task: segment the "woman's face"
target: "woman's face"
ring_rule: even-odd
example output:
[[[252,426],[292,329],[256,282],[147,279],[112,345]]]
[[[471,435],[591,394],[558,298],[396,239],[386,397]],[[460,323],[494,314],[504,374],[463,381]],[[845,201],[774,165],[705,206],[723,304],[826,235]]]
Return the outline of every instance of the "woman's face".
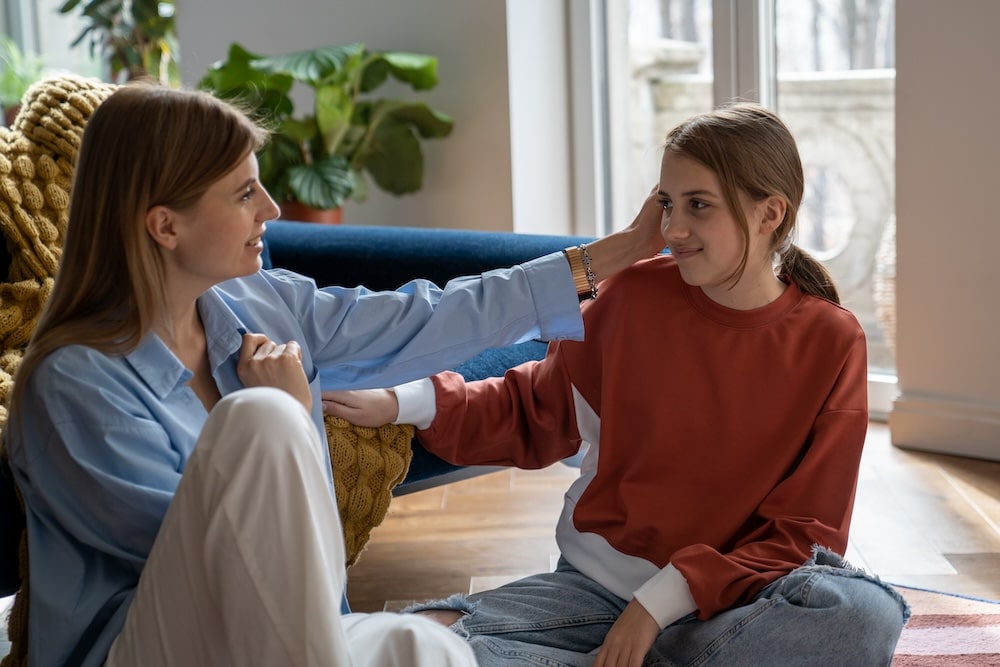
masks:
[[[716,174],[704,165],[688,157],[665,151],[661,166],[658,197],[664,206],[663,235],[679,267],[682,277],[688,284],[700,287],[711,298],[721,304],[736,308],[754,307],[753,286],[764,279],[773,284],[775,279],[771,266],[768,242],[775,226],[768,225],[767,207],[770,200],[757,203],[741,193],[740,198],[750,231],[750,252],[744,274],[736,285],[732,285],[731,277],[741,262],[746,242],[735,216],[726,203]]]
[[[251,153],[230,172],[211,185],[195,206],[189,210],[177,212],[177,242],[173,256],[181,274],[208,287],[228,279],[253,274],[261,268],[262,238],[266,222],[279,216],[279,208],[259,182],[256,156]]]

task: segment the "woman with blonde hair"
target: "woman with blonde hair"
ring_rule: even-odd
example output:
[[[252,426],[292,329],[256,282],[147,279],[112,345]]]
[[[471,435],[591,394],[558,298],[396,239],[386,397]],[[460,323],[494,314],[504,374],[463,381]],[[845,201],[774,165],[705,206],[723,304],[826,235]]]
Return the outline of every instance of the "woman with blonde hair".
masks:
[[[868,417],[865,335],[854,316],[841,306],[833,282],[821,265],[791,241],[804,184],[795,139],[777,115],[757,105],[738,103],[689,119],[667,135],[657,194],[669,254],[642,261],[601,284],[599,298],[584,306],[586,340],[552,342],[545,360],[520,365],[502,377],[467,383],[450,372],[394,390],[324,393],[324,409],[363,424],[395,420],[416,424],[426,449],[453,463],[542,467],[585,450],[580,476],[569,489],[555,535],[562,554],[556,569],[488,591],[419,605],[409,611],[436,618],[468,641],[482,667],[542,664],[603,667],[752,665],[872,667],[889,664],[909,609],[896,591],[843,561]]]
[[[208,94],[135,83],[118,88],[88,119],[76,167],[65,243],[55,286],[16,375],[4,441],[25,506],[30,559],[29,664],[130,666],[187,665],[474,665],[469,647],[429,620],[395,614],[341,614],[346,561],[320,402],[320,376],[334,388],[372,387],[419,378],[466,360],[486,347],[531,338],[581,338],[580,303],[580,263],[589,257],[594,275],[608,275],[663,248],[654,204],[649,199],[631,227],[586,246],[473,278],[456,279],[443,288],[418,280],[394,292],[373,293],[363,288],[318,288],[310,279],[289,272],[260,270],[266,222],[280,213],[259,182],[255,152],[268,137],[239,109]]]

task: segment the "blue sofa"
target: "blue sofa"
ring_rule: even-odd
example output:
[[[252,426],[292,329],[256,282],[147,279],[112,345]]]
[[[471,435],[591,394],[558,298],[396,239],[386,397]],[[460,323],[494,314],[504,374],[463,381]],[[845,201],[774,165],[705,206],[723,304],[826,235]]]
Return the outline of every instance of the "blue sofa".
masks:
[[[320,285],[363,286],[376,290],[392,290],[413,279],[426,278],[440,285],[457,276],[478,274],[491,269],[511,266],[569,246],[590,241],[592,237],[381,226],[325,225],[289,221],[276,221],[268,224],[265,240],[264,266],[285,268],[311,277]],[[406,477],[393,491],[397,496],[480,474],[494,468],[462,468],[446,462],[426,451],[414,437],[412,460]],[[524,361],[543,357],[547,345],[539,340],[505,347],[489,349],[453,369],[469,380],[499,375],[509,368]]]

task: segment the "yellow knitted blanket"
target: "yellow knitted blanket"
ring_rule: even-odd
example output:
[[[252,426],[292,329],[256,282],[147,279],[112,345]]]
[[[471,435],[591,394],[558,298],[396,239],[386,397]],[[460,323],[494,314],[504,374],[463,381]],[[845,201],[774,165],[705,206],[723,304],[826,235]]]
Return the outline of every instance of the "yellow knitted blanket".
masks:
[[[25,95],[19,115],[11,128],[0,127],[0,229],[12,259],[8,276],[0,276],[0,432],[7,421],[6,403],[13,384],[13,377],[43,306],[52,289],[66,230],[72,174],[85,123],[95,108],[114,91],[115,85],[70,75],[49,78],[35,84]],[[387,425],[377,428],[356,427],[344,420],[328,417],[326,424],[338,503],[344,528],[348,565],[354,564],[369,539],[371,530],[385,518],[393,487],[404,478],[412,455],[410,444],[415,429],[407,425]],[[27,613],[27,542],[22,538],[21,557],[22,584],[8,622],[12,651],[0,664],[5,667],[26,665]]]

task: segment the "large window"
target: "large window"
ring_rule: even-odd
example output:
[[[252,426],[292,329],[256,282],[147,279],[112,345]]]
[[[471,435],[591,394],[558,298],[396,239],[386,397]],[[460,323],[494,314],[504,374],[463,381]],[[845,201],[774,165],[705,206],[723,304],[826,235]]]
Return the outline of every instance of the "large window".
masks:
[[[610,175],[621,202],[612,224],[619,227],[656,178],[662,141],[666,131],[681,119],[736,97],[757,100],[776,109],[790,126],[799,143],[807,182],[796,242],[820,259],[833,274],[846,306],[856,314],[867,332],[871,372],[893,382],[894,362],[894,0],[631,0],[606,4],[607,12],[624,11],[617,24],[627,25],[627,39],[609,39],[608,44],[627,43],[627,67],[609,67],[610,91],[627,99],[627,104],[610,101],[611,125],[626,128],[627,172]],[[873,395],[873,412],[887,412],[889,403]],[[616,108],[624,123],[614,123]]]

